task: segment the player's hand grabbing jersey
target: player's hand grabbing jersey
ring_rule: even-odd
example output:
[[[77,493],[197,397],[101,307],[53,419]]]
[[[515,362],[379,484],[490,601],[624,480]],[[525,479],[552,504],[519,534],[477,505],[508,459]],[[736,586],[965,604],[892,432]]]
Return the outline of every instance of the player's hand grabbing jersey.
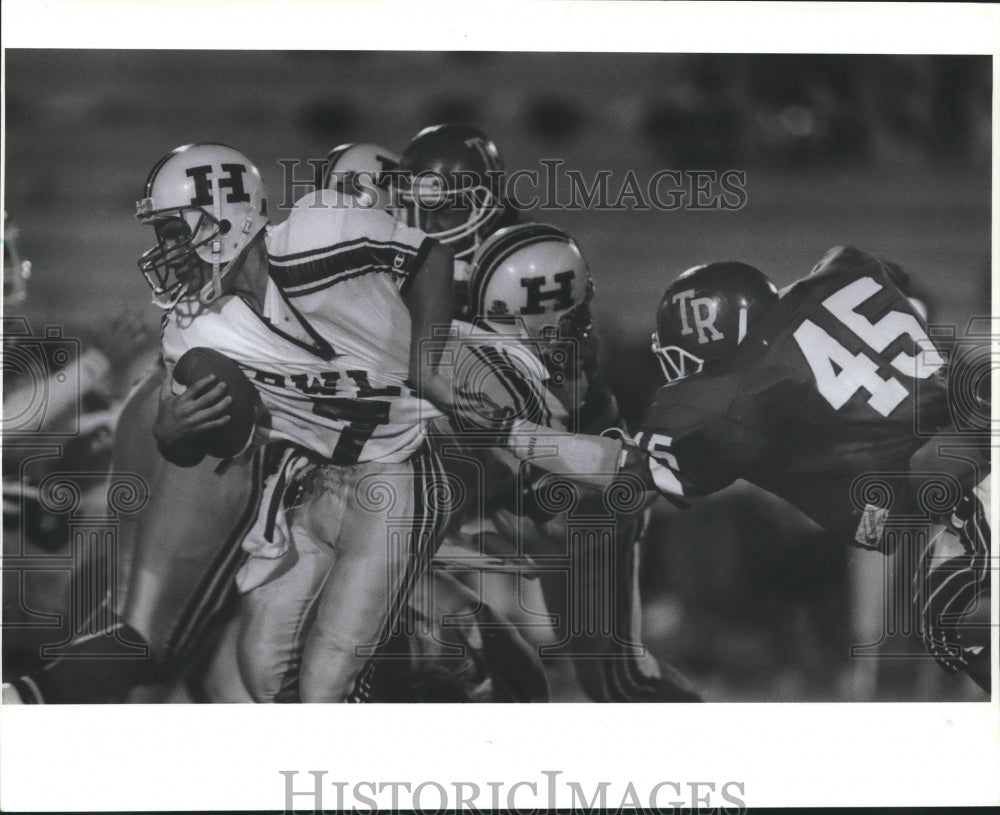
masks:
[[[270,417],[270,427],[263,430],[264,441],[287,440],[315,452],[339,465],[376,460],[389,462],[406,460],[422,443],[426,421],[441,414],[407,385],[411,323],[402,295],[433,242],[423,232],[402,225],[382,210],[351,208],[334,192],[321,190],[298,201],[285,222],[271,228],[267,237],[270,271],[262,316],[239,296],[225,296],[207,307],[182,301],[166,316],[163,333],[164,358],[171,367],[186,350],[199,346],[213,347],[237,362],[259,390]]]
[[[877,546],[888,503],[877,488],[864,490],[864,476],[883,481],[898,498],[910,457],[922,441],[913,436],[918,412],[923,422],[944,424],[948,419],[942,357],[931,343],[900,285],[906,285],[900,269],[853,249],[839,247],[830,251],[808,276],[785,290],[782,297],[762,317],[751,338],[721,367],[682,379],[658,391],[635,441],[649,455],[641,460],[645,475],[660,492],[679,498],[710,493],[741,477],[788,500],[826,528],[864,545]],[[876,519],[874,527],[859,526],[863,509],[871,502],[866,520]]]

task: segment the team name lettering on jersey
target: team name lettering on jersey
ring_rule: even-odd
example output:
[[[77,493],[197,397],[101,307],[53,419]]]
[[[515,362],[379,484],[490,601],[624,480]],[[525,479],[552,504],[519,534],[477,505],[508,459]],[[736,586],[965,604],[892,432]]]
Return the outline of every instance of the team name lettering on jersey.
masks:
[[[319,190],[300,199],[284,221],[265,234],[270,272],[260,314],[241,297],[223,297],[214,309],[200,312],[195,319],[186,319],[178,307],[170,312],[163,331],[164,358],[170,366],[189,348],[202,346],[217,349],[241,366],[258,389],[271,423],[262,429],[262,440],[291,442],[337,464],[349,465],[365,461],[403,462],[425,443],[425,423],[441,415],[431,404],[421,399],[406,382],[410,344],[408,311],[400,293],[401,286],[416,270],[427,236],[398,222],[384,211],[343,208],[335,191]],[[215,164],[197,172],[214,196],[244,195],[250,184],[239,168]]]
[[[396,385],[379,388],[373,387],[369,380],[368,372],[359,370],[337,371],[324,371],[313,374],[295,374],[289,375],[257,370],[253,376],[255,381],[278,388],[296,389],[306,396],[327,396],[345,392],[341,375],[350,379],[354,387],[345,389],[356,391],[353,395],[357,398],[397,396],[402,395],[402,389]]]

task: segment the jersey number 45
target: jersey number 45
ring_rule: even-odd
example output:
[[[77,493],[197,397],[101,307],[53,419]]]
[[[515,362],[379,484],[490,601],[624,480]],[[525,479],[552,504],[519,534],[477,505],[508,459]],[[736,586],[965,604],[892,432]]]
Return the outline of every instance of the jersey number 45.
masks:
[[[867,404],[885,418],[911,394],[896,375],[883,378],[879,371],[880,367],[890,366],[909,379],[926,379],[942,367],[944,360],[927,335],[917,318],[905,312],[893,310],[874,323],[854,310],[884,288],[871,277],[863,277],[842,288],[822,301],[825,308],[839,323],[868,347],[854,355],[826,330],[811,320],[805,319],[793,335],[812,371],[819,393],[837,410],[844,406],[860,388],[869,393]],[[910,336],[916,349],[914,355],[901,350],[890,359],[882,356],[888,347],[903,336]]]

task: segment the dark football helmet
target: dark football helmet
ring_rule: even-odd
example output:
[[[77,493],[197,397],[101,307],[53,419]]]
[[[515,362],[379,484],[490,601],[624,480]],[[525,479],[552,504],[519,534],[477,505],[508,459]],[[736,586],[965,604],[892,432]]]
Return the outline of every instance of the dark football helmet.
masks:
[[[458,259],[469,260],[482,239],[495,229],[505,209],[503,193],[504,165],[495,143],[476,127],[463,124],[442,124],[424,128],[411,140],[402,153],[398,172],[392,174],[393,204],[400,207],[400,217],[411,226],[417,227],[453,248]]]
[[[744,341],[751,327],[759,317],[779,297],[776,287],[761,271],[747,264],[736,262],[718,262],[692,268],[684,272],[666,289],[657,312],[656,329],[652,336],[652,351],[657,356],[666,379],[671,382],[700,371],[705,364],[725,359]]]

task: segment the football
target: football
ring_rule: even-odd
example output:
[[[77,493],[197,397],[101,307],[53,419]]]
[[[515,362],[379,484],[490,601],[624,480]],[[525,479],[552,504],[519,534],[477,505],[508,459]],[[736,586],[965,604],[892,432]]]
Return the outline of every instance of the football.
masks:
[[[186,387],[211,374],[227,385],[226,393],[233,398],[228,412],[229,422],[223,426],[202,432],[193,442],[202,450],[212,457],[225,458],[238,454],[244,447],[253,431],[257,407],[261,402],[257,390],[236,363],[222,353],[206,347],[195,347],[183,354],[174,368],[173,377],[178,386]]]

